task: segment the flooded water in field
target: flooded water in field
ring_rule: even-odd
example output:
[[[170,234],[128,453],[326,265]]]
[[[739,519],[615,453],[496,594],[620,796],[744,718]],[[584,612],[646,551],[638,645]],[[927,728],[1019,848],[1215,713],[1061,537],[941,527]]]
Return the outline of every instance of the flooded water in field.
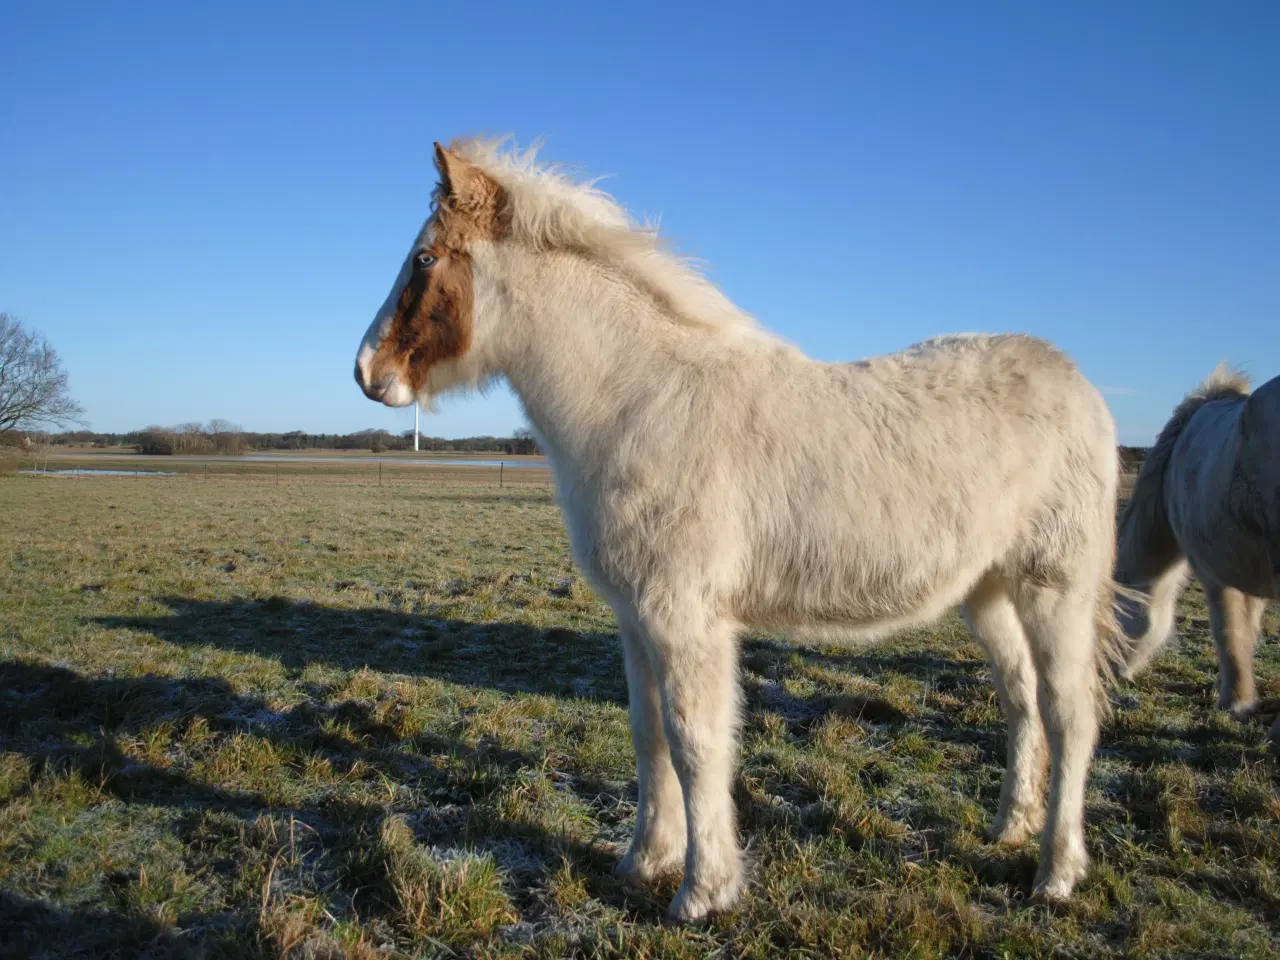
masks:
[[[445,466],[452,465],[497,467],[501,465],[507,468],[547,468],[546,462],[491,459],[444,458],[411,458],[361,457],[357,458],[329,457],[276,457],[261,455],[249,455],[233,459],[243,461],[281,463],[372,464]]]
[[[29,469],[18,471],[27,475],[98,476],[173,476],[178,474],[173,471],[141,470],[123,470],[88,468],[66,468],[62,469],[35,470]]]

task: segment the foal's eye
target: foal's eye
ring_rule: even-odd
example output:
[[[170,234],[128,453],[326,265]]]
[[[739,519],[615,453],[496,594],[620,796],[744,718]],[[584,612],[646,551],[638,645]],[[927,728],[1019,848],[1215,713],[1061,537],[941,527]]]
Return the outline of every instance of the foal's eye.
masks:
[[[437,259],[436,257],[424,252],[419,254],[416,259],[417,265],[421,268],[425,269],[434,265]]]

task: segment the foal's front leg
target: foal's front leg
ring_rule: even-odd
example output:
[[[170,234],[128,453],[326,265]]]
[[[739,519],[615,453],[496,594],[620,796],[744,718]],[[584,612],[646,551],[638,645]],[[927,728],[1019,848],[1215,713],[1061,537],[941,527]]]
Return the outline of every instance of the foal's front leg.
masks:
[[[652,661],[660,690],[664,727],[675,769],[683,789],[688,841],[684,880],[670,906],[671,917],[685,922],[730,908],[741,893],[743,870],[735,833],[735,819],[731,788],[736,751],[736,730],[739,714],[735,631],[729,623],[708,623],[695,615],[680,624],[649,625]]]
[[[990,833],[992,841],[1013,846],[1019,845],[1042,830],[1045,819],[1044,784],[1048,761],[1047,742],[1038,706],[1037,677],[1030,647],[1007,586],[993,576],[980,584],[967,600],[965,612],[971,629],[987,651],[1000,701],[1008,722],[1007,764],[997,816]]]
[[[681,786],[672,762],[670,749],[664,732],[659,687],[652,666],[648,641],[637,628],[622,626],[621,632],[629,694],[630,721],[637,762],[638,798],[635,830],[629,850],[617,867],[619,873],[638,881],[648,881],[678,869],[684,863],[687,844],[686,821]]]
[[[1062,589],[1023,584],[1019,607],[1035,661],[1040,714],[1045,727],[1051,756],[1050,789],[1046,824],[1040,840],[1040,863],[1033,890],[1048,899],[1067,899],[1087,871],[1088,858],[1084,832],[1084,814],[1087,779],[1097,735],[1095,636],[1096,593],[1082,585]]]

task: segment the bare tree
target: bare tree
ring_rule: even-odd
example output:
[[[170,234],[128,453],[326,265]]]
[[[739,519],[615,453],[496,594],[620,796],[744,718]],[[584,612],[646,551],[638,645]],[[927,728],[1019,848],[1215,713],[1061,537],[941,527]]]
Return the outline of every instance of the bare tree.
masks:
[[[36,470],[48,470],[50,455],[53,449],[52,437],[49,433],[42,431],[27,433],[23,446],[25,455],[31,459]]]
[[[138,433],[137,452],[146,455],[171,455],[175,453],[175,442],[176,436],[170,428],[153,425]]]
[[[173,434],[174,454],[193,455],[206,454],[212,451],[212,442],[205,432],[202,424],[198,422],[185,422],[170,429]]]
[[[68,390],[67,377],[53,348],[46,340],[33,332],[24,330],[21,324],[7,313],[0,313],[0,441],[20,442],[19,437],[24,432],[83,423],[83,409],[71,397]]]
[[[212,419],[208,424],[207,431],[211,438],[215,452],[221,455],[242,455],[247,447],[242,428],[238,425],[224,419]]]

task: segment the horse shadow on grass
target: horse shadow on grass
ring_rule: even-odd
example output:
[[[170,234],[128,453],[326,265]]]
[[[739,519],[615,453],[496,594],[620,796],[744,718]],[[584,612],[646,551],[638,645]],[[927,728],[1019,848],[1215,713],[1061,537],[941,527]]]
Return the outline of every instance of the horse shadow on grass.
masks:
[[[237,653],[270,657],[294,672],[318,664],[350,670],[366,667],[382,673],[427,677],[472,688],[487,688],[505,693],[584,698],[626,707],[627,692],[619,640],[614,633],[593,633],[508,623],[434,619],[422,614],[378,608],[341,608],[277,597],[205,601],[167,595],[156,599],[172,612],[162,616],[97,618],[96,625],[140,632],[180,646],[211,646]],[[1003,767],[1006,734],[1003,717],[991,724],[964,723],[932,701],[906,708],[875,690],[888,677],[908,678],[934,694],[952,692],[960,697],[995,696],[986,662],[953,658],[935,650],[871,649],[834,653],[749,636],[744,640],[742,658],[747,724],[766,711],[781,715],[797,738],[804,741],[825,718],[835,714],[878,727],[887,739],[909,728],[923,729],[932,741],[976,746],[983,761]],[[820,681],[805,695],[789,693],[783,679],[810,666],[821,666],[843,675],[856,675],[872,682],[854,692]]]
[[[620,644],[616,635],[508,623],[434,619],[419,614],[375,608],[340,608],[276,597],[263,599],[239,598],[227,601],[203,601],[171,596],[156,599],[172,611],[169,615],[149,617],[101,617],[91,621],[102,627],[135,630],[181,646],[212,646],[242,654],[255,654],[275,659],[290,670],[301,670],[313,664],[426,677],[472,687],[487,687],[506,693],[528,693],[559,697],[579,697],[626,706],[627,698]]]
[[[4,931],[6,942],[0,949],[0,957],[44,958],[76,955],[102,957],[146,956],[154,960],[167,960],[184,956],[183,952],[166,949],[173,939],[163,925],[143,917],[105,909],[60,907],[46,901],[24,897],[8,891],[0,891],[0,930]]]
[[[184,775],[138,767],[125,757],[114,740],[166,715],[198,716],[222,733],[251,728],[279,745],[303,745],[343,771],[359,765],[430,797],[439,789],[452,796],[452,804],[416,803],[404,807],[422,841],[449,846],[458,838],[499,858],[519,849],[529,887],[542,881],[563,856],[582,866],[595,894],[645,922],[661,917],[661,892],[627,890],[609,878],[616,852],[541,833],[536,825],[490,818],[481,828],[468,829],[468,809],[485,796],[456,796],[457,788],[420,765],[423,753],[494,768],[489,784],[509,783],[523,771],[544,767],[547,757],[424,735],[407,744],[358,703],[316,706],[330,690],[311,689],[312,702],[274,716],[261,700],[237,694],[217,677],[179,680],[80,678],[54,700],[69,702],[75,716],[106,732],[91,748],[64,743],[62,753],[88,777],[106,768],[108,788],[126,802],[194,803],[210,811],[273,807],[273,799],[195,783]],[[98,626],[144,633],[170,643],[267,657],[298,673],[314,665],[429,678],[474,689],[593,700],[625,707],[627,694],[618,638],[611,633],[438,619],[401,610],[337,608],[279,598],[209,601],[164,596],[165,616],[96,618]],[[844,652],[821,651],[749,637],[742,643],[747,726],[766,713],[780,715],[797,741],[808,740],[832,714],[875,728],[875,740],[886,744],[909,731],[920,731],[929,742],[975,749],[974,759],[997,770],[1004,767],[1006,736],[1003,714],[972,710],[995,696],[987,663],[934,648],[904,649],[902,644]],[[340,847],[352,837],[371,835],[396,804],[372,804],[350,809],[329,800],[292,809],[302,821],[328,823]],[[962,857],[987,881],[1026,887],[1036,861],[1025,853],[1003,858],[986,851]],[[357,732],[361,745],[325,741],[320,733],[331,716]],[[772,823],[741,788],[736,793],[744,826]],[[579,779],[572,788],[585,799],[619,795],[618,787]],[[979,798],[989,817],[995,813],[999,780],[994,776]],[[1144,752],[1134,744],[1119,744],[1104,732],[1103,743],[1133,761]],[[1229,760],[1220,743],[1192,745],[1212,754],[1209,764]],[[907,680],[921,692],[913,703],[890,691]],[[878,768],[871,764],[858,777],[875,776]],[[806,822],[796,821],[788,828],[806,832]],[[870,682],[846,685],[849,674]],[[634,782],[621,791],[634,801]]]
[[[102,617],[92,621],[100,626],[141,632],[180,646],[211,646],[238,653],[270,657],[294,672],[319,664],[350,670],[365,667],[383,673],[426,677],[474,688],[487,688],[504,693],[582,698],[627,707],[628,696],[618,635],[511,623],[435,619],[421,614],[378,608],[341,608],[277,597],[205,601],[169,596],[156,599],[172,613],[147,617]],[[1003,763],[1004,723],[984,727],[961,723],[935,710],[907,711],[874,691],[851,693],[819,684],[813,694],[796,697],[766,675],[784,676],[793,670],[795,657],[804,665],[819,665],[877,681],[890,674],[918,680],[933,691],[993,691],[985,662],[952,659],[933,651],[870,650],[834,654],[749,636],[742,645],[747,715],[768,709],[781,714],[800,738],[831,713],[878,725],[890,733],[911,723],[924,725],[933,739],[978,745],[985,757]]]
[[[9,766],[4,803],[26,802],[39,812],[54,785],[74,776],[89,788],[89,809],[107,800],[140,810],[161,809],[185,850],[227,844],[226,853],[187,866],[189,871],[209,870],[233,881],[245,838],[263,818],[301,822],[315,841],[308,868],[335,879],[327,909],[373,919],[396,909],[392,867],[368,852],[388,816],[405,816],[420,843],[491,854],[509,872],[508,895],[523,914],[551,873],[567,859],[587,878],[592,894],[645,922],[659,918],[662,905],[651,893],[628,886],[611,875],[616,853],[525,819],[507,822],[486,801],[497,791],[546,774],[546,759],[483,738],[477,742],[426,731],[408,734],[392,727],[369,702],[308,700],[287,710],[275,710],[259,696],[238,693],[222,677],[93,677],[64,667],[14,660],[0,660],[0,753],[26,760],[24,773]],[[104,877],[104,901],[82,911],[7,889],[0,898],[0,923],[31,956],[55,950],[70,937],[89,950],[146,950],[157,956],[175,928],[139,914],[127,899],[145,855],[141,848],[122,854],[116,850],[114,875]],[[244,764],[219,777],[211,757],[218,750],[252,738],[287,759],[279,770],[284,789]],[[175,927],[252,936],[261,922],[258,904],[179,915]],[[557,788],[573,790],[604,821],[624,818],[614,786],[568,774],[558,777]],[[307,763],[324,765],[332,774],[298,786]],[[157,729],[165,731],[157,751],[139,749]],[[340,789],[347,780],[369,782],[369,791]],[[395,783],[391,792],[373,785]]]
[[[434,619],[420,614],[379,608],[340,608],[280,598],[204,601],[164,596],[157,600],[172,612],[163,616],[97,618],[98,626],[141,632],[181,646],[212,646],[232,652],[270,657],[296,672],[318,663],[349,670],[365,667],[384,673],[426,677],[474,688],[549,696],[584,698],[626,707],[628,694],[617,635],[502,623]],[[877,683],[892,675],[916,680],[933,692],[994,696],[984,661],[954,659],[933,650],[868,650],[832,653],[751,636],[743,642],[744,690],[748,727],[765,711],[783,716],[795,738],[805,741],[823,720],[833,714],[878,727],[887,740],[910,728],[925,730],[931,740],[976,745],[984,761],[1003,767],[1005,724],[980,725],[959,723],[955,715],[931,706],[907,708],[877,691]],[[803,695],[789,693],[787,678],[814,665],[845,675],[854,674],[872,681],[854,692],[820,681]]]
[[[298,672],[313,664],[432,678],[473,688],[601,701],[625,708],[628,699],[620,645],[616,634],[536,627],[514,623],[435,619],[421,614],[380,608],[341,608],[277,597],[206,601],[170,596],[157,599],[172,612],[159,617],[97,617],[98,626],[135,630],[181,646],[214,646],[231,652],[267,656]],[[982,762],[1004,767],[1007,733],[1002,710],[988,721],[975,721],[972,706],[981,700],[994,703],[995,691],[986,660],[952,656],[937,648],[904,649],[902,644],[835,652],[747,637],[742,645],[747,716],[770,710],[781,715],[800,738],[832,713],[881,727],[887,737],[913,726],[936,742],[975,746]],[[1172,747],[1195,767],[1231,765],[1254,738],[1246,728],[1181,731],[1138,730],[1122,713],[1102,730],[1101,747],[1136,763],[1150,762]],[[797,667],[819,666],[871,681],[853,693],[819,681],[808,696],[792,695],[778,682]],[[892,678],[912,680],[922,691],[919,702],[910,706],[876,691],[876,686]]]

